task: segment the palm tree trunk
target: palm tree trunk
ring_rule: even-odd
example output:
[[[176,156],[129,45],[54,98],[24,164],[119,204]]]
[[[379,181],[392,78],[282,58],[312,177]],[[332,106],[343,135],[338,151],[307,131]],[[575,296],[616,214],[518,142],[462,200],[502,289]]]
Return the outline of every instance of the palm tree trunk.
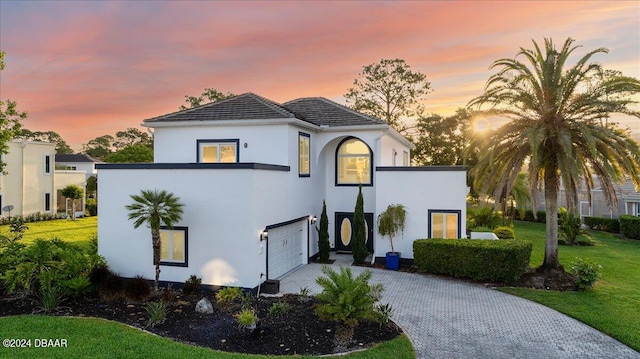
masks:
[[[160,234],[158,229],[152,229],[152,238],[153,254],[153,258],[155,266],[155,276],[154,289],[157,293],[158,290],[159,278],[161,270],[160,269]]]
[[[544,175],[546,222],[546,236],[544,261],[541,268],[548,270],[561,268],[558,258],[558,179],[557,170],[551,166],[546,166]]]

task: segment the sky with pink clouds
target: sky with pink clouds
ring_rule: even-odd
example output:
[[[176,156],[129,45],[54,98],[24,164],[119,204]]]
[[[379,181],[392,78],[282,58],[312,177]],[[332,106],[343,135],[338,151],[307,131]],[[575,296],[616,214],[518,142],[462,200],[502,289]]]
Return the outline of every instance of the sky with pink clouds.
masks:
[[[569,36],[584,47],[576,52],[580,56],[590,50],[605,46],[611,52],[593,57],[607,68],[620,70],[626,75],[640,78],[640,1],[417,1],[401,2],[373,1],[243,1],[22,1],[0,0],[0,49],[6,52],[6,68],[0,74],[0,98],[16,100],[20,109],[28,111],[29,117],[22,125],[32,130],[56,130],[76,151],[91,138],[137,126],[145,119],[175,111],[183,104],[185,95],[198,95],[207,87],[235,93],[253,92],[278,102],[309,96],[320,96],[344,103],[343,95],[365,65],[387,58],[403,58],[414,69],[426,74],[434,90],[424,101],[428,112],[448,115],[482,92],[485,82],[491,74],[487,67],[496,59],[515,56],[520,46],[531,47],[531,39],[541,42],[548,36],[560,44]],[[629,126],[640,140],[640,119],[619,118],[623,126]]]

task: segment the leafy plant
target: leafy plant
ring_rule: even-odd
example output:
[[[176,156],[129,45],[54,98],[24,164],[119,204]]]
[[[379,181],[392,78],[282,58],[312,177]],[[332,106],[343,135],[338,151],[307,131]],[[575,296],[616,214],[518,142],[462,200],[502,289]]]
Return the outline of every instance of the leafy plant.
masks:
[[[195,276],[197,275],[192,275],[184,282],[183,289],[183,293],[186,295],[195,295],[199,294],[201,289],[200,288],[202,282],[202,278]]]
[[[245,308],[235,315],[236,319],[238,322],[241,329],[254,329],[258,320],[258,316],[254,310],[249,308]]]
[[[367,234],[365,220],[362,190],[362,186],[359,184],[359,192],[357,198],[353,220],[353,231],[351,243],[354,262],[354,264],[363,264],[369,253],[366,247]]]
[[[381,213],[378,217],[378,233],[382,236],[388,236],[391,244],[391,252],[395,252],[393,245],[393,238],[400,232],[404,233],[406,213],[405,206],[398,204],[395,205],[389,205],[384,212]]]
[[[503,227],[498,227],[493,230],[493,231],[499,239],[515,239],[515,233],[513,229],[509,227],[507,227],[501,226]]]
[[[291,308],[291,307],[288,303],[283,301],[278,301],[280,302],[276,302],[271,305],[268,311],[269,315],[273,317],[278,317],[283,315],[287,313]]]
[[[247,308],[251,306],[253,302],[253,294],[250,292],[242,292],[242,294],[240,298],[242,308]]]
[[[320,227],[316,229],[319,235],[318,241],[319,251],[319,260],[322,262],[328,262],[330,255],[329,230],[328,232],[329,223],[326,208],[326,203],[327,202],[323,201],[323,208],[320,220]]]
[[[390,318],[395,310],[391,305],[390,303],[382,304],[380,303],[375,306],[375,311],[378,317],[381,326],[387,325],[390,319]]]
[[[164,321],[166,317],[167,306],[165,302],[159,301],[161,302],[150,302],[145,305],[145,310],[149,316],[148,326],[154,326]]]
[[[241,298],[242,294],[242,290],[237,287],[228,287],[221,289],[217,292],[215,296],[217,301],[221,306],[226,307],[230,306],[233,302]]]
[[[577,277],[576,281],[576,285],[579,290],[585,290],[590,288],[594,285],[596,281],[600,276],[599,272],[603,267],[599,264],[589,260],[585,260],[581,258],[576,258],[574,262],[571,263],[570,272]]]
[[[339,273],[327,266],[323,266],[322,271],[325,275],[316,279],[316,283],[321,286],[323,290],[317,297],[321,303],[317,306],[316,311],[321,319],[334,321],[351,326],[356,326],[360,320],[375,320],[375,314],[374,305],[380,298],[384,288],[382,284],[368,284],[372,274],[370,270],[366,270],[358,276],[354,278],[350,269],[341,266]]]
[[[10,230],[8,230],[12,233],[13,237],[13,240],[19,240],[23,238],[25,231],[29,229],[29,228],[26,224],[26,223],[22,217],[16,217],[11,220],[10,226]]]
[[[300,294],[299,301],[301,302],[305,302],[309,300],[310,298],[311,290],[306,286],[302,287],[300,289],[299,296]]]
[[[72,219],[75,220],[76,218],[76,200],[81,199],[83,196],[84,190],[79,186],[71,184],[67,186],[62,189],[61,193],[64,197],[72,200]]]
[[[39,295],[36,296],[36,300],[41,309],[45,312],[49,313],[57,309],[64,300],[64,290],[59,286],[55,285],[53,286],[46,286],[41,288]]]
[[[467,220],[469,228],[483,227],[487,227],[492,229],[498,226],[501,220],[501,213],[493,210],[491,207],[482,207],[480,208],[469,208],[467,211]]]
[[[85,276],[78,276],[80,277],[75,277],[68,280],[64,282],[64,286],[67,294],[73,297],[81,297],[87,295],[91,290],[91,282],[89,278]]]

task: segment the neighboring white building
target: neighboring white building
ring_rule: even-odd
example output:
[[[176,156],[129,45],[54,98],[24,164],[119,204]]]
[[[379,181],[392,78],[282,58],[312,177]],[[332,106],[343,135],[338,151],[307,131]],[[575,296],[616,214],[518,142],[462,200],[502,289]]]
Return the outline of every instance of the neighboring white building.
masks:
[[[276,279],[299,266],[305,264],[318,253],[316,224],[312,224],[314,217],[319,219],[325,199],[330,223],[330,242],[335,250],[350,251],[351,225],[359,184],[363,186],[364,205],[369,236],[367,244],[376,259],[382,259],[390,248],[389,239],[380,237],[375,230],[375,218],[390,204],[404,204],[408,213],[403,239],[395,238],[394,246],[404,259],[411,260],[413,239],[432,237],[460,238],[466,233],[466,169],[462,167],[410,167],[410,142],[383,122],[323,98],[304,98],[280,104],[248,92],[233,98],[146,120],[144,125],[154,130],[154,164],[98,164],[99,216],[99,254],[105,257],[113,270],[126,277],[141,275],[153,279],[154,271],[149,228],[134,229],[124,207],[132,202],[130,196],[146,189],[168,190],[178,196],[185,205],[183,219],[171,230],[162,231],[162,281],[184,282],[192,274],[202,277],[202,284],[256,288],[266,279]]]
[[[85,188],[85,173],[73,171],[55,171],[55,143],[19,140],[8,141],[9,152],[3,158],[6,164],[5,170],[8,174],[0,175],[0,210],[10,205],[14,208],[10,211],[1,211],[0,216],[30,215],[37,212],[54,214],[62,209],[57,204],[61,196],[60,190],[70,184],[75,184]],[[78,216],[84,214],[84,201],[80,201],[77,212]]]
[[[86,177],[95,176],[97,173],[96,164],[105,163],[95,159],[86,154],[55,154],[56,165],[64,167],[69,170],[76,171],[82,171],[86,173]]]

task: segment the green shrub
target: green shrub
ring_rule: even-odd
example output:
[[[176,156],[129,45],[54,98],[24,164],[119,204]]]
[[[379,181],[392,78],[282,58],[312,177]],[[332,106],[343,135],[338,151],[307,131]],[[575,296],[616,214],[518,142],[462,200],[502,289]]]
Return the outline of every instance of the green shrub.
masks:
[[[329,224],[326,207],[326,203],[327,202],[323,201],[323,209],[321,215],[320,221],[319,228],[315,227],[318,232],[318,236],[319,260],[322,262],[328,262],[330,257],[330,249],[329,234],[328,227],[329,229]]]
[[[49,313],[57,309],[64,300],[64,292],[62,288],[56,285],[57,286],[47,286],[40,288],[40,293],[36,297],[36,302],[44,312]]]
[[[98,213],[98,208],[96,199],[87,199],[85,203],[85,208],[87,212],[88,212],[90,216],[96,216]]]
[[[570,272],[577,277],[576,282],[576,286],[581,290],[585,290],[592,287],[598,278],[600,277],[599,270],[602,269],[602,266],[592,261],[588,260],[584,260],[580,258],[576,258],[574,262],[571,263]]]
[[[149,280],[140,275],[136,276],[136,277],[126,280],[124,284],[124,294],[127,299],[131,301],[138,302],[144,302],[148,298],[151,293],[151,286]]]
[[[65,291],[69,296],[74,297],[83,297],[91,291],[91,282],[89,278],[85,276],[78,276],[80,277],[75,277],[68,280],[64,282]]]
[[[571,245],[576,244],[578,236],[586,233],[581,226],[581,221],[580,217],[572,212],[562,208],[559,212],[561,222],[558,227],[558,231],[560,235],[567,245]]]
[[[215,295],[217,303],[224,307],[228,307],[237,300],[241,299],[242,295],[242,290],[238,287],[228,287],[219,290]]]
[[[166,312],[167,306],[165,302],[159,301],[161,302],[150,302],[145,305],[145,310],[149,316],[148,326],[153,326],[160,323],[164,321],[166,317]]]
[[[526,210],[525,213],[524,220],[526,221],[544,223],[546,222],[546,212],[544,211],[538,211],[536,212],[537,218],[537,220],[535,219],[533,213],[535,213],[531,210]]]
[[[100,296],[107,300],[120,298],[123,294],[123,289],[125,284],[123,278],[117,275],[113,275],[106,278],[104,282],[102,283],[98,289]]]
[[[362,190],[362,186],[360,184],[355,208],[352,227],[352,238],[351,243],[353,259],[354,264],[363,264],[367,256],[370,254],[366,246],[367,238],[368,234],[366,228]]]
[[[278,301],[280,302],[276,302],[271,305],[268,311],[269,315],[273,317],[278,317],[283,315],[287,313],[291,308],[291,307],[288,303],[283,301]]]
[[[197,275],[192,275],[184,282],[183,289],[183,293],[186,295],[197,295],[200,293],[202,280],[201,278],[196,276]]]
[[[386,325],[387,325],[395,309],[392,307],[390,303],[383,304],[379,303],[381,304],[376,305],[375,310],[379,322],[381,326]]]
[[[413,245],[414,263],[418,269],[430,273],[451,275],[455,277],[464,277],[479,281],[486,281],[484,280],[511,282],[516,280],[524,273],[528,266],[531,254],[532,245],[529,241],[509,240],[495,241],[491,240],[443,239],[423,239],[414,241]]]
[[[640,217],[636,217],[629,215],[622,215],[620,218],[620,223],[621,231],[625,237],[633,239],[640,239]]]
[[[315,309],[321,319],[333,321],[352,327],[357,326],[360,320],[371,321],[376,320],[376,315],[374,304],[380,299],[383,288],[383,284],[368,284],[371,277],[371,271],[367,270],[354,278],[350,269],[341,266],[339,273],[327,266],[323,266],[322,271],[325,275],[316,279],[316,283],[322,287],[322,292],[316,296],[320,303]]]
[[[481,227],[486,227],[491,229],[496,227],[500,222],[502,218],[501,212],[495,211],[490,207],[482,207],[480,208],[469,208],[467,212],[467,222],[469,228],[474,228]]]
[[[584,217],[584,224],[590,228],[590,229],[608,232],[611,233],[620,233],[620,221],[617,219],[597,217]]]
[[[515,233],[513,229],[509,227],[501,226],[503,227],[498,227],[493,230],[493,234],[494,232],[498,238],[503,239],[514,239],[515,237]]]
[[[258,318],[257,314],[256,314],[255,310],[249,308],[245,308],[235,315],[236,319],[238,322],[241,329],[251,329],[255,328]]]
[[[478,232],[491,233],[495,231],[493,229],[488,227],[481,226],[479,227],[475,227],[470,230],[473,232]]]

